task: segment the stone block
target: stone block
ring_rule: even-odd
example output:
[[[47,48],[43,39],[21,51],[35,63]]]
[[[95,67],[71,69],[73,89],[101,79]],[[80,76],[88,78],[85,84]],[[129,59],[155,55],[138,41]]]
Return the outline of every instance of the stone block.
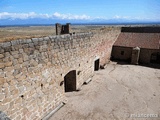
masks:
[[[12,56],[16,59],[18,59],[19,58],[19,54],[15,54]]]
[[[24,62],[22,63],[22,67],[28,67],[29,65],[29,61]]]
[[[5,64],[4,63],[0,63],[0,69],[4,68],[5,66]]]
[[[38,41],[41,42],[43,41],[43,38],[38,38]]]
[[[4,93],[7,99],[8,98],[9,98],[11,94],[10,93],[9,89],[7,88],[4,89]]]
[[[23,49],[19,49],[19,53],[23,53],[24,52]]]
[[[8,88],[9,86],[9,85],[6,81],[3,85],[4,88]]]
[[[20,69],[15,69],[13,73],[14,77],[15,76],[21,73]]]
[[[32,42],[38,42],[38,38],[32,38],[32,40],[31,38]]]
[[[9,104],[10,103],[12,99],[8,97],[9,98],[5,98],[2,102],[2,104]]]
[[[15,89],[11,91],[12,96],[13,95],[17,95],[19,93],[18,89]]]
[[[4,52],[8,52],[12,51],[12,47],[10,46],[8,47],[4,47]]]
[[[4,53],[4,50],[1,46],[0,49],[0,54]]]
[[[7,72],[13,72],[14,71],[14,67],[12,66],[10,67],[5,67],[4,71]]]
[[[34,47],[34,43],[29,43],[29,47]]]
[[[12,66],[12,62],[10,61],[11,62],[6,62],[5,64],[5,68],[6,67]]]
[[[11,46],[11,42],[5,42],[4,44],[3,42],[3,47],[10,47]]]
[[[1,93],[0,94],[0,102],[2,102],[5,98],[5,94]]]
[[[19,64],[22,64],[23,62],[23,58],[19,58],[18,61]]]
[[[34,59],[31,59],[30,62],[30,66],[35,67],[33,66],[38,66],[37,60],[36,62]]]
[[[22,81],[26,79],[27,76],[26,75],[22,75],[18,78],[17,79],[18,81]]]
[[[5,52],[4,55],[5,53],[5,57],[10,57],[10,52]]]
[[[30,39],[25,40],[26,43],[32,43],[32,40]]]
[[[26,90],[27,89],[23,86],[21,86],[18,88],[20,93],[23,94]]]
[[[28,61],[29,59],[28,55],[26,54],[21,54],[23,55],[23,59],[24,61]]]
[[[11,51],[11,53],[10,51],[11,55],[19,54],[19,51]]]
[[[19,44],[19,40],[15,40],[11,41],[12,46],[17,45]]]
[[[12,83],[13,81],[14,83],[14,75],[13,77],[12,73],[8,74],[6,72],[6,81],[9,82],[10,86]]]
[[[49,39],[51,38],[47,37],[42,38],[46,41],[51,40]]]
[[[4,57],[4,55],[2,54],[0,54],[0,59]]]
[[[28,48],[29,45],[27,44],[22,44],[22,48],[25,49],[23,48]]]
[[[14,66],[18,64],[18,60],[16,59],[11,60],[13,61],[13,64]]]

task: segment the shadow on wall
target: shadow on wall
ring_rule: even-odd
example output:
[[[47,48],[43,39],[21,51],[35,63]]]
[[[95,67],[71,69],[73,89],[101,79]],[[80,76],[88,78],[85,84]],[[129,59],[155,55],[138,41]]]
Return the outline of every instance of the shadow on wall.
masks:
[[[0,120],[11,120],[11,119],[7,117],[7,116],[4,112],[0,111]]]
[[[147,64],[139,62],[139,64],[137,64],[138,66],[149,67],[151,68],[160,69],[160,64],[152,63]],[[121,60],[110,60],[114,62],[115,62],[120,65],[134,65],[129,62]]]

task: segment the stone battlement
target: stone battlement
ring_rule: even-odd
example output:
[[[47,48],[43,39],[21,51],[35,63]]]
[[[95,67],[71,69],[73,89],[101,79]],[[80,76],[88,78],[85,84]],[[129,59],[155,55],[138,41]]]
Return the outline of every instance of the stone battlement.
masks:
[[[120,30],[114,30],[107,32],[101,32],[97,34],[89,33],[85,33],[69,34],[28,39],[24,40],[17,40],[9,42],[0,43],[0,106],[0,110],[9,118],[13,120],[18,120],[22,119],[29,120],[38,120],[44,117],[53,110],[60,104],[67,101],[64,93],[68,91],[73,91],[79,89],[85,81],[86,81],[94,75],[94,71],[98,69],[99,65],[105,65],[109,60],[112,46],[120,32]]]

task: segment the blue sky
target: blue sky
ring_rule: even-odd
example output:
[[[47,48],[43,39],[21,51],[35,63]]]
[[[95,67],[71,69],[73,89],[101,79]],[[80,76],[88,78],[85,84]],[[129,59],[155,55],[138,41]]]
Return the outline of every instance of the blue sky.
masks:
[[[0,0],[0,24],[3,24],[4,20],[8,20],[13,21],[19,20],[26,21],[32,19],[41,19],[56,20],[87,21],[113,20],[134,21],[160,21],[160,0]]]

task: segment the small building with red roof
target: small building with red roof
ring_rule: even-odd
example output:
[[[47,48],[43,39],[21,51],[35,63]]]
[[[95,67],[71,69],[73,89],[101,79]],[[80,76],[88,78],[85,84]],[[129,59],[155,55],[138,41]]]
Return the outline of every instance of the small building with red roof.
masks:
[[[113,45],[112,50],[111,59],[114,60],[120,60],[127,61],[133,64],[144,63],[156,63],[160,64],[160,29],[156,28],[156,30],[154,33],[154,28],[149,29],[147,26],[147,31],[144,26],[144,28],[140,27],[141,32],[140,30],[139,32],[137,27],[136,30],[138,31],[134,32],[135,28],[129,28],[130,31],[122,31]],[[125,30],[127,30],[126,28]],[[149,31],[150,30],[152,31]]]

